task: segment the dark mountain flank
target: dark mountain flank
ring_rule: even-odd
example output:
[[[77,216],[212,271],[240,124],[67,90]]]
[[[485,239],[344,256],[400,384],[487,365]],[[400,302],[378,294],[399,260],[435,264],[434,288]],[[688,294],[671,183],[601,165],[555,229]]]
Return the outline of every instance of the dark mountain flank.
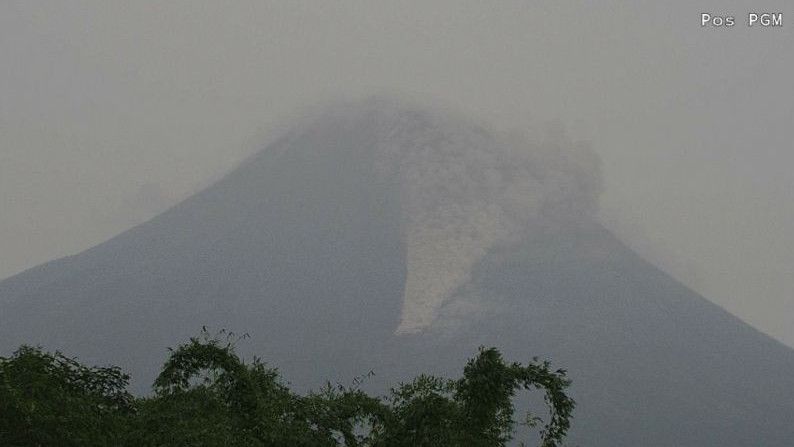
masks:
[[[519,136],[505,136],[456,116],[401,106],[382,99],[360,103],[338,105],[303,122],[221,180],[151,220],[85,252],[38,266],[0,283],[0,354],[5,355],[24,342],[62,350],[89,363],[116,364],[132,372],[136,389],[145,392],[166,356],[165,348],[196,334],[203,325],[251,334],[239,347],[279,367],[285,377],[299,387],[316,387],[328,380],[349,383],[353,377],[375,370],[367,386],[378,389],[421,372],[455,374],[480,345],[498,346],[509,359],[547,358],[569,371],[577,404],[570,445],[617,446],[794,446],[794,352],[714,305],[639,257],[599,224],[594,215],[601,186],[597,159],[586,146],[574,144],[554,130],[533,143]]]

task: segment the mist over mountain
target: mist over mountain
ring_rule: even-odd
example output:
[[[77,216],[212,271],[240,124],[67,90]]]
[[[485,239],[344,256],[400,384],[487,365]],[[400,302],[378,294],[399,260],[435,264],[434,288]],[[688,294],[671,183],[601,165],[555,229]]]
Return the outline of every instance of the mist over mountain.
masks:
[[[317,387],[327,380],[345,382],[372,369],[377,374],[368,385],[374,388],[424,372],[451,374],[481,345],[499,346],[509,358],[545,357],[569,371],[576,405],[572,445],[782,446],[794,443],[794,352],[691,291],[638,256],[599,224],[595,217],[602,180],[597,156],[585,145],[575,144],[555,129],[538,138],[501,134],[451,113],[413,108],[383,98],[335,105],[304,120],[217,183],[145,223],[83,253],[47,263],[0,282],[0,350],[4,355],[23,342],[71,353],[88,362],[117,364],[132,372],[136,389],[145,392],[165,357],[164,348],[197,333],[202,325],[250,333],[251,339],[241,346],[279,367],[286,378],[301,387]]]

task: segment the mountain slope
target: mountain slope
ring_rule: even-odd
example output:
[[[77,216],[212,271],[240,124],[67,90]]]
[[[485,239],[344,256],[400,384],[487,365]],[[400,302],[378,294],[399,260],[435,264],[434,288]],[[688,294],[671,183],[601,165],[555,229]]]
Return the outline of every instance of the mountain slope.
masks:
[[[376,100],[339,106],[300,125],[214,185],[155,218],[81,254],[44,264],[0,283],[0,352],[6,353],[22,343],[36,343],[73,354],[88,362],[115,363],[132,372],[137,390],[145,391],[165,356],[164,348],[197,333],[202,325],[251,333],[242,347],[279,366],[286,378],[301,387],[317,386],[327,379],[345,382],[372,369],[377,373],[370,385],[374,390],[424,371],[454,375],[479,345],[496,345],[514,360],[540,355],[569,370],[577,403],[572,441],[581,445],[720,446],[792,445],[794,441],[794,351],[769,338],[688,289],[636,255],[593,219],[600,182],[593,154],[555,134],[537,144],[500,136],[466,120]]]

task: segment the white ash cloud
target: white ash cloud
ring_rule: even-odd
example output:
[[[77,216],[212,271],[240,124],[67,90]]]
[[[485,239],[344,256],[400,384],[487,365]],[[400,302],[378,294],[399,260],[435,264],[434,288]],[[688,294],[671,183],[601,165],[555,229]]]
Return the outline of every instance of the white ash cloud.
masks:
[[[598,157],[585,145],[572,143],[559,128],[551,130],[536,142],[516,132],[508,135],[496,132],[450,113],[413,108],[380,98],[359,103],[334,106],[333,122],[355,131],[374,132],[375,168],[381,176],[397,180],[399,185],[407,272],[401,321],[396,333],[417,333],[432,325],[440,307],[468,282],[474,265],[495,245],[513,242],[535,226],[589,218],[597,211],[597,200],[602,188]]]

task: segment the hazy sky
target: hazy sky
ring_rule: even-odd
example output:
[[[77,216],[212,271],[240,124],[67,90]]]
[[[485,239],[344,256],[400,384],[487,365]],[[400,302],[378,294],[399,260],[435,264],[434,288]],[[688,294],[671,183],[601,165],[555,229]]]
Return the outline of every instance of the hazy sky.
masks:
[[[151,1],[36,1],[0,2],[0,279],[54,258],[79,252],[143,221],[222,175],[247,155],[265,146],[279,129],[304,108],[333,99],[379,93],[457,108],[498,128],[538,128],[549,120],[561,120],[575,139],[590,141],[602,158],[607,192],[602,197],[602,220],[641,253],[690,286],[761,329],[794,346],[794,28],[794,3],[783,1],[577,2],[539,1],[310,1],[251,2]],[[746,27],[750,11],[784,12],[783,28]],[[736,16],[733,28],[700,27],[700,12]]]

